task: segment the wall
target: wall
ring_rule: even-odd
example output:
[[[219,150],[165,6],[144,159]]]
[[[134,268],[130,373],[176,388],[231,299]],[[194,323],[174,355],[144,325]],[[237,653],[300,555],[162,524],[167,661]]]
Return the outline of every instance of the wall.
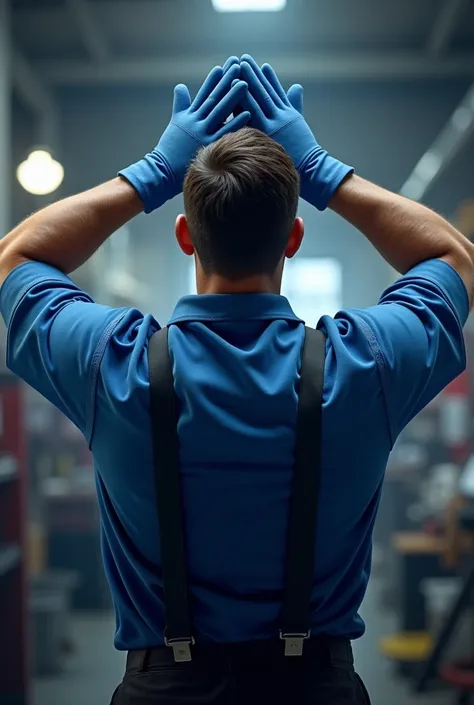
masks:
[[[19,102],[14,94],[12,105],[12,130],[11,151],[12,163],[13,167],[11,171],[13,177],[17,166],[25,159],[32,146],[35,146],[36,120],[35,116],[21,104]],[[40,199],[29,194],[23,189],[22,189],[14,177],[12,186],[11,203],[11,212],[12,222],[16,223],[35,210],[40,204]]]
[[[0,0],[0,238],[4,235],[9,228],[11,216],[10,209],[10,185],[11,181],[10,166],[11,117],[10,98],[11,94],[10,79],[10,68],[9,53],[10,49],[9,34],[9,9],[7,0]]]
[[[305,113],[319,140],[336,155],[355,166],[360,174],[388,188],[397,190],[444,123],[464,93],[468,83],[452,80],[442,84],[438,82],[387,84],[318,85],[307,88]],[[63,112],[63,154],[66,170],[65,193],[81,190],[110,177],[121,167],[137,159],[154,145],[169,119],[173,91],[160,88],[97,88],[64,90],[59,97]],[[303,254],[332,256],[342,260],[344,274],[344,306],[364,306],[372,304],[391,277],[389,268],[357,232],[331,213],[320,214],[302,203],[301,214],[306,219],[307,233]],[[136,274],[151,283],[156,293],[153,310],[162,319],[169,316],[176,298],[185,291],[187,267],[174,242],[173,229],[174,217],[182,207],[179,197],[152,216],[138,218],[134,225],[137,247],[134,253],[134,266]]]
[[[425,200],[427,204],[441,212],[447,216],[452,217],[459,205],[469,199],[474,200],[474,140],[472,135],[470,141],[465,144],[456,157],[446,170],[434,184],[426,195]]]

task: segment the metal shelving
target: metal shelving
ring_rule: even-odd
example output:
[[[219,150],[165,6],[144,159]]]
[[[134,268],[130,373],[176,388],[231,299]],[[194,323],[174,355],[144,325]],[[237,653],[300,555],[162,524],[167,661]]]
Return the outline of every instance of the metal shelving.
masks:
[[[16,460],[13,456],[9,455],[0,455],[0,484],[6,483],[11,481],[17,478],[18,474],[18,464]]]
[[[1,578],[9,573],[19,565],[21,558],[21,550],[19,546],[15,545],[0,545],[0,578]]]
[[[27,468],[23,387],[20,380],[11,375],[5,375],[0,373],[0,616],[1,632],[5,637],[0,643],[0,704],[30,705],[30,679],[29,674],[27,589],[25,556],[26,530],[26,496]]]

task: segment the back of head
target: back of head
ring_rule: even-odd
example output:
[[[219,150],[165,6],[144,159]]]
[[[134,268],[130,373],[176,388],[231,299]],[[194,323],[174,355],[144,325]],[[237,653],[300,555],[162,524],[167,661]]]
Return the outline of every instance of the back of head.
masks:
[[[205,273],[235,279],[274,273],[284,254],[296,216],[299,192],[299,177],[291,159],[282,147],[261,132],[250,128],[245,128],[235,133],[229,134],[199,152],[189,169],[184,184],[184,203],[191,239]]]

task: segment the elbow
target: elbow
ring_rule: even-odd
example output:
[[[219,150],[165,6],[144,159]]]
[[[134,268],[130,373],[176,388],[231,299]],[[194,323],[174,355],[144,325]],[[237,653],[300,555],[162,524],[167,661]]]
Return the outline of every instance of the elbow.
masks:
[[[466,240],[466,241],[459,245],[451,252],[444,257],[442,259],[451,265],[458,273],[465,284],[469,299],[470,309],[474,304],[474,244]]]
[[[1,286],[10,273],[17,267],[22,264],[26,263],[29,259],[19,252],[9,243],[4,245],[0,241],[0,286]]]

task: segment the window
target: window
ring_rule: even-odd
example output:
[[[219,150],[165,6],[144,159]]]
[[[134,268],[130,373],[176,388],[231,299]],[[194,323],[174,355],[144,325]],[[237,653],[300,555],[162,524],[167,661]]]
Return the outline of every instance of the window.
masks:
[[[282,294],[288,298],[296,315],[303,319],[309,325],[314,326],[322,315],[326,314],[332,316],[342,307],[342,269],[338,260],[330,258],[311,258],[297,257],[286,262],[282,285]],[[189,267],[188,292],[196,295],[194,260]]]
[[[282,294],[288,298],[296,315],[303,319],[309,325],[314,326],[322,315],[334,316],[340,309],[342,305],[342,270],[340,262],[331,258],[311,258],[297,257],[286,262],[282,286]]]
[[[196,279],[195,266],[194,257],[189,260],[188,273],[188,293],[193,295],[197,294],[196,285]]]

